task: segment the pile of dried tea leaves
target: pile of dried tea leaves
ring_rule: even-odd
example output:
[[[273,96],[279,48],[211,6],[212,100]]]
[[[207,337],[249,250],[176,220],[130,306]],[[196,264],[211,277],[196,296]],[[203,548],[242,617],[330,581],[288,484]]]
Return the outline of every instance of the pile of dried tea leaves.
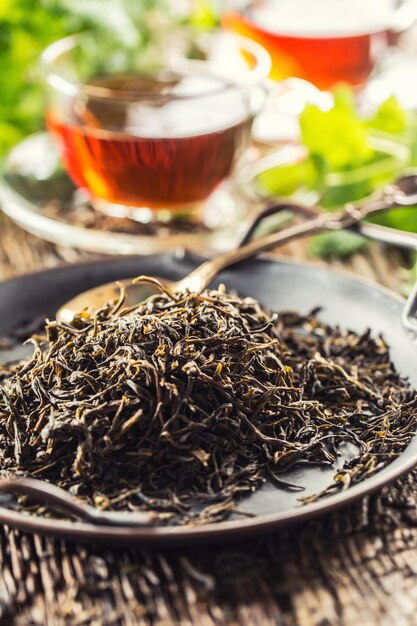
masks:
[[[352,442],[359,453],[338,471],[330,490],[339,490],[370,475],[399,455],[414,434],[417,415],[417,394],[396,374],[383,339],[327,327],[313,315],[303,316],[290,312],[270,316],[255,300],[231,295],[222,290],[172,295],[163,291],[135,308],[125,309],[122,301],[108,304],[92,316],[81,312],[72,323],[47,322],[44,335],[31,338],[35,346],[33,357],[15,366],[3,381],[0,396],[0,475],[32,476],[52,482],[105,510],[157,510],[162,520],[178,523],[198,523],[221,520],[239,507],[240,497],[258,488],[266,479],[285,487],[282,477],[294,465],[331,465],[338,456],[341,443]]]

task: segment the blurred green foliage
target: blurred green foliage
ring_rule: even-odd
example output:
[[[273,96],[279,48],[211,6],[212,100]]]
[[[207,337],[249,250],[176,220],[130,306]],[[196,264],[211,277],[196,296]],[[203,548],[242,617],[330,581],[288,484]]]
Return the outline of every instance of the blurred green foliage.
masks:
[[[300,115],[300,127],[301,141],[307,149],[307,157],[301,162],[271,169],[258,176],[258,183],[267,194],[278,196],[300,195],[300,192],[315,191],[323,208],[331,210],[341,207],[347,202],[360,200],[391,180],[407,166],[417,166],[417,115],[403,110],[395,97],[389,97],[370,118],[363,118],[358,111],[352,91],[346,87],[342,87],[334,93],[334,106],[325,111],[309,103]],[[310,247],[311,255],[327,258],[348,256],[364,246],[365,240],[357,234],[341,232],[324,234],[314,238]],[[374,218],[375,222],[406,230],[417,231],[417,209],[395,210]]]
[[[188,19],[189,23],[196,27],[209,28],[217,26],[219,22],[219,17],[217,12],[214,7],[212,0],[194,0],[191,12]]]
[[[42,89],[37,71],[37,62],[42,49],[53,40],[89,26],[89,21],[86,16],[73,13],[64,3],[56,0],[41,0],[37,3],[30,0],[3,0],[0,4],[0,64],[2,69],[0,76],[0,155],[22,136],[39,128],[42,117]]]
[[[309,248],[309,254],[313,257],[319,257],[328,260],[335,258],[346,258],[366,247],[368,240],[359,234],[351,231],[336,231],[334,232],[326,232],[315,236],[310,243]]]
[[[353,169],[366,163],[372,156],[372,150],[369,144],[367,127],[365,122],[357,113],[352,92],[347,87],[342,87],[334,93],[334,105],[330,110],[324,111],[314,104],[307,104],[300,116],[300,127],[302,140],[311,155],[325,164],[325,170],[336,172]]]
[[[345,86],[334,92],[334,105],[328,110],[321,110],[317,105],[307,104],[299,117],[301,142],[307,149],[308,156],[300,162],[271,169],[262,173],[258,181],[264,190],[273,195],[289,195],[302,188],[317,191],[321,197],[321,204],[329,209],[336,208],[348,201],[353,201],[361,198],[395,174],[395,166],[405,166],[403,157],[374,147],[378,143],[386,144],[388,139],[390,147],[399,146],[398,152],[405,153],[401,146],[407,146],[410,150],[410,164],[414,138],[408,135],[415,122],[414,118],[405,113],[393,96],[387,99],[369,119],[362,118],[357,110],[352,91]]]
[[[99,34],[104,45],[111,46],[118,28],[121,36],[130,38],[133,44],[135,38],[145,45],[151,37],[155,23],[168,17],[169,11],[163,0],[0,0],[0,157],[15,143],[22,137],[37,130],[42,126],[44,102],[44,88],[38,67],[39,57],[43,49],[51,42],[64,36],[84,30],[90,30]]]

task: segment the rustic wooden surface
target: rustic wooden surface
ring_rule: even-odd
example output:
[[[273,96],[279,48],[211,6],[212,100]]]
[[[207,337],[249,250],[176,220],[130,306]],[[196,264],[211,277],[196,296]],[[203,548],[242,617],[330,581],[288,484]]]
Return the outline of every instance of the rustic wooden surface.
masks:
[[[4,528],[0,533],[0,626],[168,626],[172,624],[211,626],[222,624],[252,626],[401,626],[417,624],[417,470],[382,492],[347,510],[270,536],[233,543],[166,550],[93,548],[29,535]],[[46,244],[18,230],[6,218],[0,217],[0,278],[79,259],[80,253]],[[375,246],[346,263],[332,264],[373,279],[396,290],[400,289],[401,254]],[[305,253],[302,244],[293,244],[285,249],[284,253],[303,258]]]

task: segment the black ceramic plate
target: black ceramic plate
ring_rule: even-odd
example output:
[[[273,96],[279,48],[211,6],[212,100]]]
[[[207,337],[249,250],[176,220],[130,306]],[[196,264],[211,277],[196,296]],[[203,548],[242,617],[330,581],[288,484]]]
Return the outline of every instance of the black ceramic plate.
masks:
[[[401,316],[403,301],[396,295],[382,288],[316,267],[294,263],[262,259],[243,264],[222,274],[215,283],[223,282],[243,295],[254,296],[271,309],[293,308],[305,313],[318,305],[324,306],[320,317],[326,322],[336,324],[360,332],[370,327],[374,334],[382,333],[391,348],[392,358],[398,370],[417,388],[417,349],[410,334],[402,327]],[[223,538],[227,535],[258,533],[283,525],[289,525],[324,513],[353,501],[393,480],[417,464],[417,435],[399,458],[370,478],[343,492],[331,495],[315,503],[303,505],[298,501],[299,493],[286,491],[267,484],[239,504],[257,515],[253,518],[233,519],[224,522],[192,527],[180,526],[145,528],[106,527],[68,521],[36,518],[0,507],[0,522],[28,530],[84,540],[102,540],[108,543],[123,542],[186,542],[197,539]],[[158,255],[146,257],[122,257],[45,271],[25,276],[0,284],[0,336],[19,324],[43,314],[52,315],[62,303],[81,291],[111,280],[142,274],[156,275],[176,279],[188,273],[199,262],[191,257],[179,259],[172,255]],[[315,493],[333,482],[334,469],[310,468],[295,470],[288,479],[304,487],[303,495]],[[8,355],[0,353],[4,360]]]

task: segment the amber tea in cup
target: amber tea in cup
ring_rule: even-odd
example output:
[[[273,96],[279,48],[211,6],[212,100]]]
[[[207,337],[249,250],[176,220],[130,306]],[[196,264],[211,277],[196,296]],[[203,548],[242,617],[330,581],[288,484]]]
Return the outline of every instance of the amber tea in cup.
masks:
[[[228,90],[228,83],[209,75],[195,79],[183,73],[168,83],[157,77],[141,77],[137,75],[123,77],[123,82],[138,90],[138,101],[141,87],[153,88],[154,92],[167,95],[158,108],[137,105],[133,120],[123,119],[124,130],[116,129],[119,114],[125,117],[112,103],[113,114],[107,117],[106,107],[101,111],[99,103],[81,104],[74,108],[73,119],[61,120],[58,113],[49,112],[47,118],[48,126],[60,147],[63,162],[76,184],[89,190],[91,196],[115,203],[137,206],[142,204],[152,208],[177,207],[205,199],[223,179],[229,176],[237,153],[247,132],[250,119],[244,107],[234,109],[233,95],[215,99],[207,94],[206,102],[195,110],[191,119],[183,102],[177,100],[175,96],[185,84],[195,84],[195,93],[213,90]],[[100,85],[112,88],[121,82],[121,77],[100,78]],[[219,100],[218,108],[209,106],[210,100]]]
[[[295,77],[304,79],[325,90],[341,81],[358,86],[366,81],[388,44],[390,31],[396,28],[397,12],[405,0],[309,0],[256,0],[248,3],[239,11],[225,11],[222,22],[224,27],[258,41],[270,52],[272,59],[272,77],[276,79]]]
[[[245,146],[253,114],[256,108],[254,89],[269,70],[269,57],[261,47],[234,35],[212,32],[190,36],[190,32],[181,30],[180,47],[176,46],[165,62],[144,70],[127,66],[127,70],[93,74],[84,81],[73,79],[75,59],[84,52],[80,42],[83,36],[73,37],[54,44],[43,54],[51,95],[47,115],[47,124],[59,149],[64,166],[77,186],[87,191],[97,207],[117,214],[117,208],[147,209],[152,212],[192,212],[206,200],[219,184],[231,175],[235,164]],[[226,57],[220,57],[222,46]]]

